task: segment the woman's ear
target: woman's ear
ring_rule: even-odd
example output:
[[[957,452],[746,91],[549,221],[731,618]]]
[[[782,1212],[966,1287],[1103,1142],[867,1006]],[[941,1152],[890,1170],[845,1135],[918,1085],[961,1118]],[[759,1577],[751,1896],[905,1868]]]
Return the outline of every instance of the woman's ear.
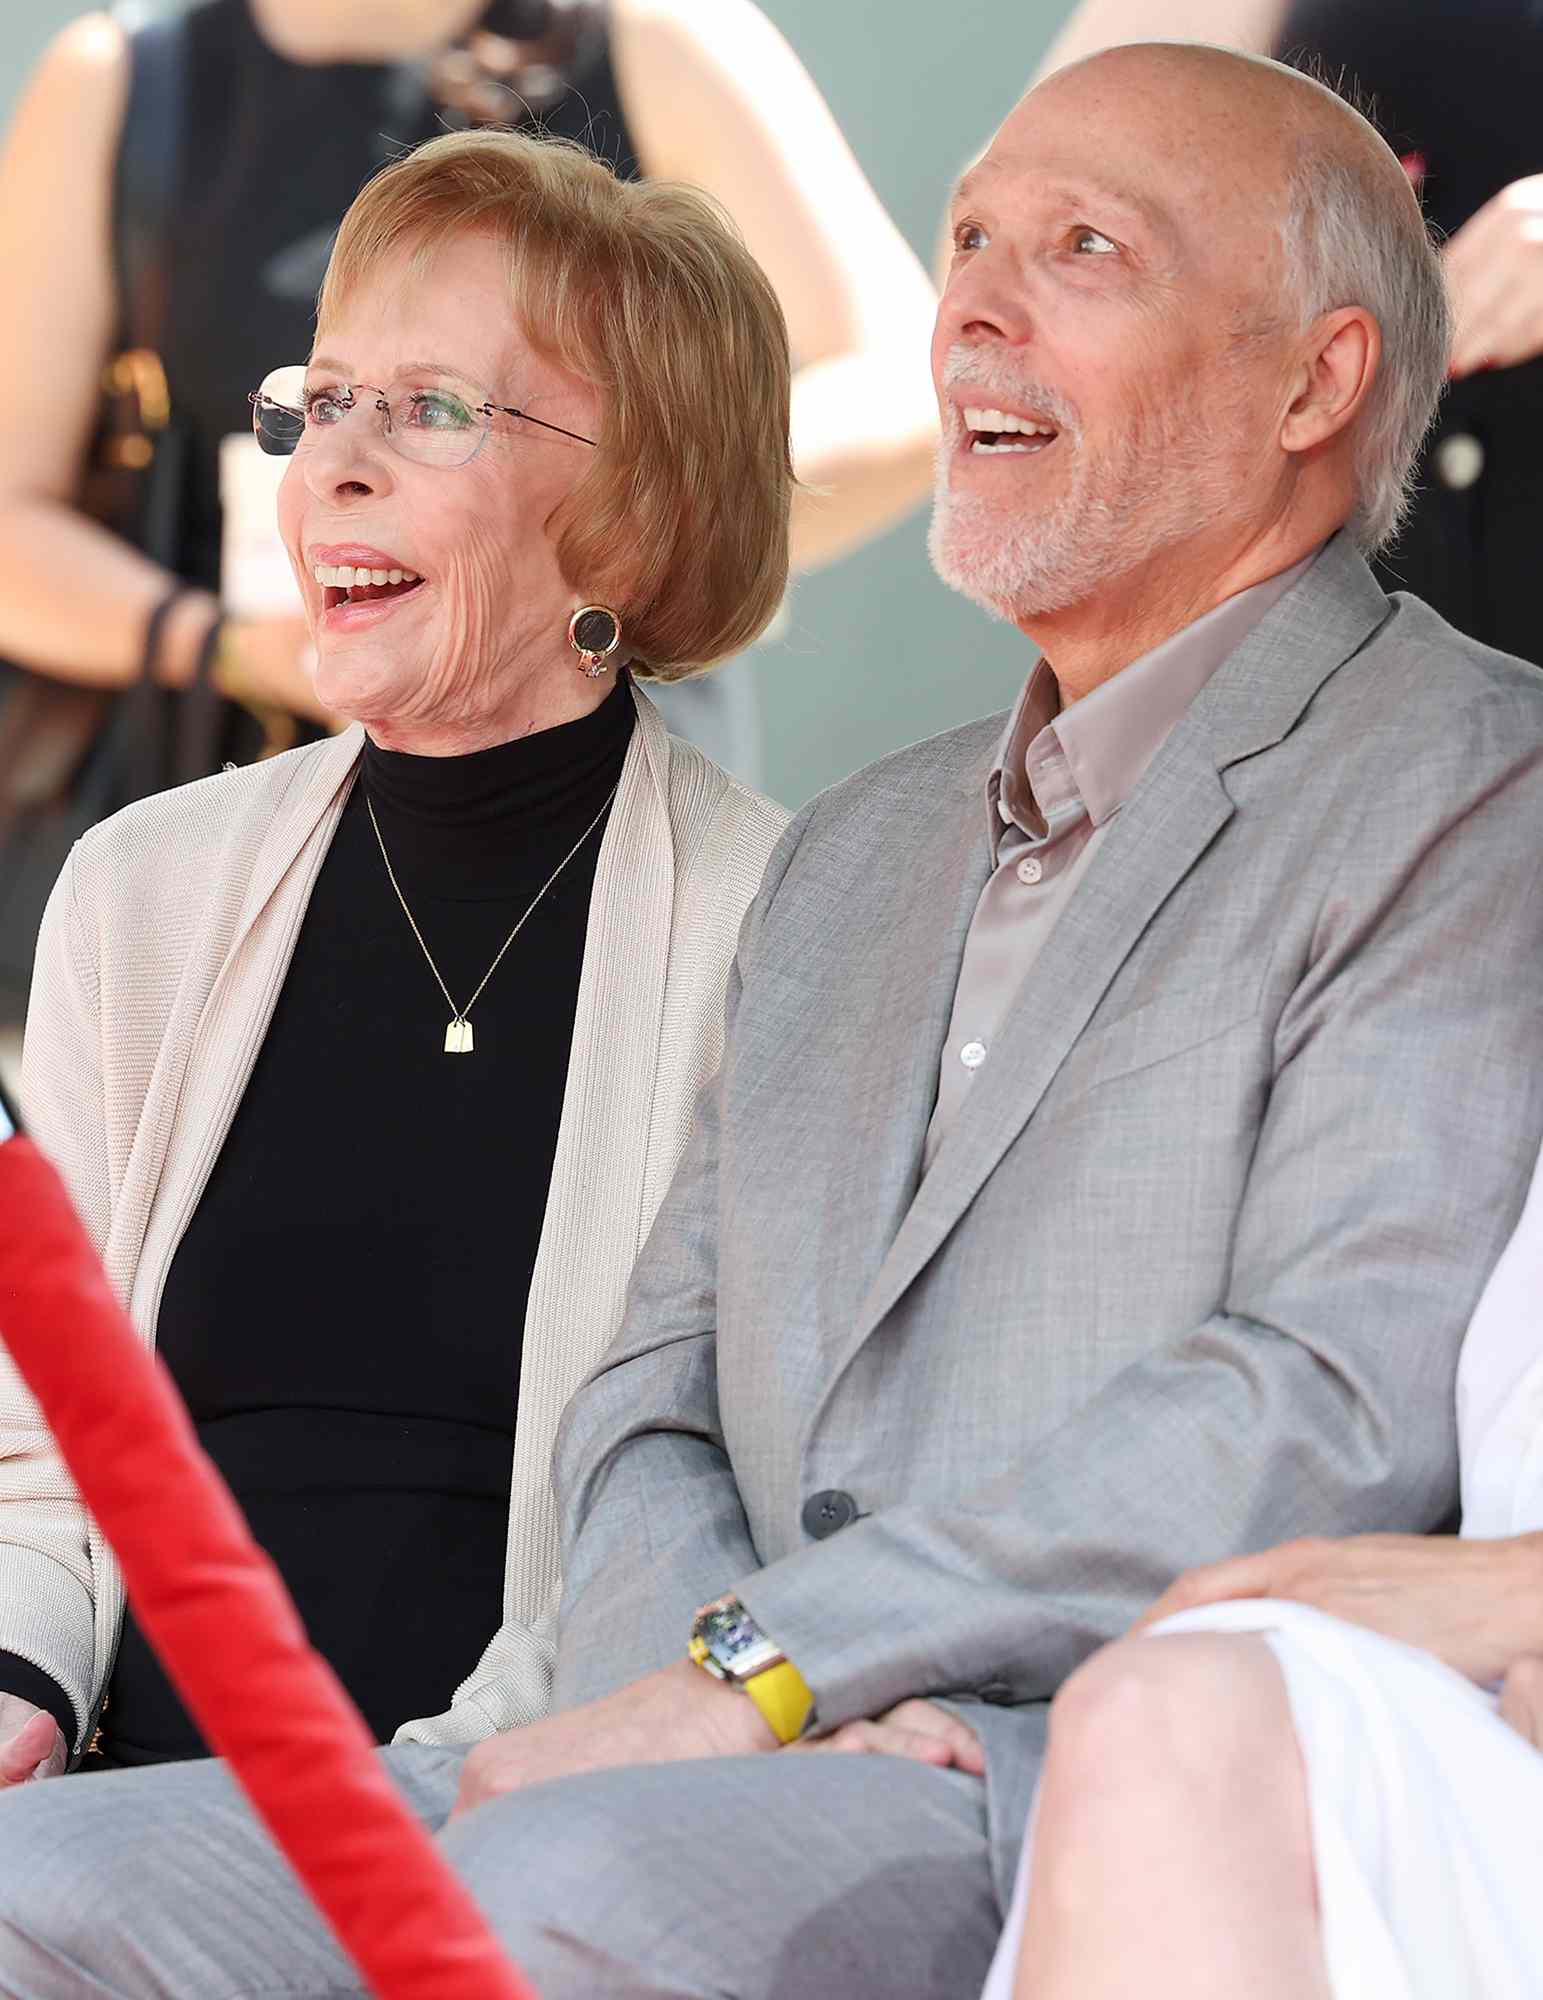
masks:
[[[1381,335],[1376,319],[1363,307],[1345,306],[1320,317],[1308,331],[1298,365],[1295,392],[1283,420],[1280,437],[1283,450],[1295,453],[1311,450],[1340,434],[1360,410],[1375,379],[1381,356]]]

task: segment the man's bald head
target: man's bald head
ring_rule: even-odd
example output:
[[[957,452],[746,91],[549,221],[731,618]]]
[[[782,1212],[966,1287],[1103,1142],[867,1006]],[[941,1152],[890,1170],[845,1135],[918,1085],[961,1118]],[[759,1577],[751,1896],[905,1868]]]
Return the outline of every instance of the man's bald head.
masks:
[[[1359,502],[1353,525],[1363,546],[1375,550],[1390,539],[1407,508],[1412,468],[1444,383],[1451,341],[1450,311],[1440,267],[1414,191],[1400,162],[1366,118],[1321,81],[1268,58],[1204,45],[1154,42],[1111,48],[1054,73],[1019,103],[997,136],[1008,151],[1051,123],[1105,156],[1106,166],[1141,181],[1146,200],[1174,211],[1175,224],[1211,233],[1219,255],[1233,256],[1265,319],[1301,326],[1340,306],[1362,305],[1377,322],[1383,343],[1379,374],[1356,426]]]
[[[1340,95],[1313,77],[1267,57],[1198,43],[1146,42],[1109,48],[1053,73],[1023,99],[1013,117],[1054,97],[1075,94],[1088,116],[1110,107],[1125,119],[1148,117],[1171,133],[1175,144],[1215,186],[1218,175],[1243,174],[1256,187],[1293,169],[1303,147],[1318,150],[1360,174],[1389,201],[1402,201],[1413,215],[1418,211],[1402,167],[1368,120]]]

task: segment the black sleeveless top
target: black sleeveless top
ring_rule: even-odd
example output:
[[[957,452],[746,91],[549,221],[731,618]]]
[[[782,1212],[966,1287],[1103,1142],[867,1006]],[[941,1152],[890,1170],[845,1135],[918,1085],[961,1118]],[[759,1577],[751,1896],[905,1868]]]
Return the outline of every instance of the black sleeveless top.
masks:
[[[1543,0],[1347,0],[1294,0],[1276,47],[1283,60],[1314,57],[1320,74],[1358,89],[1384,136],[1416,175],[1428,217],[1449,237],[1504,186],[1543,169],[1543,130],[1537,111],[1543,88]],[[1543,357],[1513,368],[1486,371],[1451,385],[1420,469],[1421,494],[1412,520],[1381,570],[1386,587],[1412,589],[1460,628],[1488,643],[1543,664],[1543,626],[1534,575],[1543,522],[1543,363]]]
[[[130,39],[139,60],[130,91],[144,90],[143,55],[153,35],[182,34],[181,136],[164,255],[163,323],[159,343],[175,418],[186,433],[187,469],[181,512],[179,572],[191,583],[218,588],[220,543],[218,448],[222,436],[249,427],[248,394],[271,367],[306,359],[312,342],[315,301],[337,224],[365,180],[386,162],[451,125],[473,122],[436,92],[433,64],[296,64],[276,52],[260,34],[245,0],[199,0],[181,20],[151,24]],[[630,178],[638,172],[610,60],[605,9],[574,8],[571,60],[540,109],[543,129],[584,143]],[[552,0],[497,0],[482,17],[479,30],[515,43],[537,41],[551,24]],[[521,102],[506,90],[492,98],[499,119],[520,123]],[[124,129],[134,127],[132,94]]]

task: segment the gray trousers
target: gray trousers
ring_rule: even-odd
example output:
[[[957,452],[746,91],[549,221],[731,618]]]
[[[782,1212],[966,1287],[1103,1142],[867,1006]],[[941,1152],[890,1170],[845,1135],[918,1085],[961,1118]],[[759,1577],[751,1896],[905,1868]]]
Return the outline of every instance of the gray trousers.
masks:
[[[1002,1922],[988,1863],[985,1786],[971,1777],[878,1756],[795,1753],[639,1768],[562,1780],[486,1804],[443,1831],[443,1849],[545,2000],[886,2000],[976,2000]],[[16,2000],[338,2000],[365,1989],[219,1763],[203,1761],[35,1783],[0,1796],[0,1995]],[[453,1803],[463,1752],[408,1745],[381,1752],[411,1807],[431,1829],[441,1829]]]

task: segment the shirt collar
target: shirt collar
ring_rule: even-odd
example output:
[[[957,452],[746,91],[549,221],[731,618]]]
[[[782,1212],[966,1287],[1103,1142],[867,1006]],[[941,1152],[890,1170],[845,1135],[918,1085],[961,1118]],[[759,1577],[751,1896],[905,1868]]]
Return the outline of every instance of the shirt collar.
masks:
[[[1035,832],[1040,815],[1027,772],[1044,755],[1039,736],[1052,731],[1093,827],[1103,826],[1127,800],[1175,726],[1218,668],[1317,558],[1317,549],[1289,568],[1230,597],[1126,667],[1068,709],[1061,709],[1059,690],[1047,659],[1037,661],[1016,703],[987,783],[989,835],[994,852],[1002,832],[1005,812],[1026,831]]]

